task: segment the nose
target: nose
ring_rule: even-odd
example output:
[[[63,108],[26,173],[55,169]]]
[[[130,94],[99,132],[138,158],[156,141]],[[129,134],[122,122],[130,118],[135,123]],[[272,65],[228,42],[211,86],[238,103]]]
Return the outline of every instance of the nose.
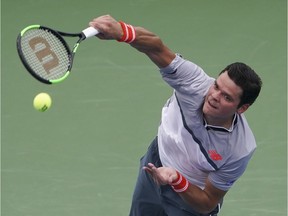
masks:
[[[216,101],[219,101],[220,99],[220,91],[215,91],[211,94],[212,98]]]

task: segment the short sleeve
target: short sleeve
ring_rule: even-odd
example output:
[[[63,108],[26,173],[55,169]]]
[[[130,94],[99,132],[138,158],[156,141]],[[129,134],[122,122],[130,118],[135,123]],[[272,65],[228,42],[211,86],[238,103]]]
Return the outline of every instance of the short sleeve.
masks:
[[[221,190],[228,191],[238,179],[239,179],[246,169],[249,161],[251,159],[253,152],[251,152],[248,156],[244,157],[241,159],[232,163],[225,165],[218,170],[219,171],[212,172],[210,173],[208,179],[209,177],[210,182],[217,188]]]

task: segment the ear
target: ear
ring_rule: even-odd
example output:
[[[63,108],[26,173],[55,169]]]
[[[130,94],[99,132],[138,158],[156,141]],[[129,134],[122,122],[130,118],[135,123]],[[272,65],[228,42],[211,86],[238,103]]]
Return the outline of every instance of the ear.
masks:
[[[245,113],[244,112],[249,108],[250,104],[246,104],[242,105],[239,109],[238,107],[237,112],[239,114]]]

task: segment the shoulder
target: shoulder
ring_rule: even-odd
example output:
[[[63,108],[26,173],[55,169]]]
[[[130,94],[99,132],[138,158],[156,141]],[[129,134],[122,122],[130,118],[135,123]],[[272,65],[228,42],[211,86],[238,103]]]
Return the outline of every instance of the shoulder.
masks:
[[[194,94],[201,95],[201,97],[206,94],[207,90],[211,86],[215,79],[209,76],[201,67],[194,63],[190,61],[185,59],[178,54],[172,62],[166,67],[160,69],[160,72],[164,80],[179,93],[181,93],[185,95],[189,93],[189,97],[193,96]],[[181,95],[179,99],[181,100]]]
[[[233,140],[239,145],[235,145],[235,150],[239,152],[238,154],[245,154],[243,155],[249,154],[255,150],[257,145],[256,146],[256,141],[253,133],[250,127],[244,114],[240,114],[242,115],[237,115],[237,122],[234,129],[233,134]]]
[[[202,75],[204,78],[206,75],[206,78],[209,77],[200,66],[193,62],[184,58],[179,54],[176,54],[175,58],[172,61],[168,66],[159,69],[163,77],[164,76],[171,76],[175,77],[179,76],[181,77],[186,76],[190,76],[199,77],[199,75]]]

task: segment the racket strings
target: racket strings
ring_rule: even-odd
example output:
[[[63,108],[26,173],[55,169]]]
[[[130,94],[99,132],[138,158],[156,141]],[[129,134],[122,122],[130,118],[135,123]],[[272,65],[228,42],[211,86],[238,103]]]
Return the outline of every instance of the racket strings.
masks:
[[[27,31],[22,35],[21,40],[21,49],[25,59],[30,67],[36,74],[44,79],[49,80],[53,80],[58,79],[64,76],[69,69],[71,63],[69,54],[70,52],[68,47],[55,35],[48,30],[40,29],[32,29]]]

